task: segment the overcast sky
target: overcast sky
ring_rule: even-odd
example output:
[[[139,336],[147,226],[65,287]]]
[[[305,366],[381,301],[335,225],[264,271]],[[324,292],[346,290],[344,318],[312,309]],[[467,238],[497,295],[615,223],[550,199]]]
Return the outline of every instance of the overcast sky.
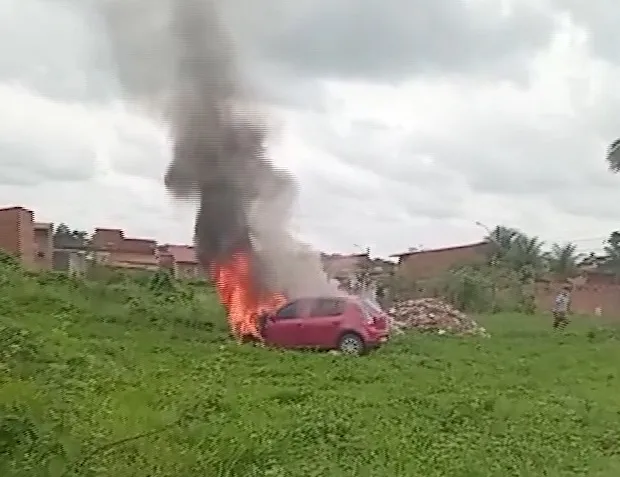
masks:
[[[591,2],[560,0],[228,0],[226,14],[243,61],[243,70],[271,111],[273,159],[296,174],[301,189],[294,227],[319,249],[350,253],[367,246],[382,256],[416,246],[432,247],[477,241],[485,232],[475,223],[513,225],[550,241],[576,240],[583,248],[600,246],[601,238],[617,227],[620,176],[609,175],[603,158],[606,145],[620,134],[620,53],[614,40],[620,19],[620,5],[610,0]],[[114,65],[90,0],[0,0],[0,204],[25,206],[35,210],[38,220],[69,223],[72,227],[90,230],[95,226],[124,228],[128,236],[153,237],[163,242],[190,242],[194,210],[173,202],[164,191],[162,178],[169,156],[163,127],[135,114],[121,102]]]

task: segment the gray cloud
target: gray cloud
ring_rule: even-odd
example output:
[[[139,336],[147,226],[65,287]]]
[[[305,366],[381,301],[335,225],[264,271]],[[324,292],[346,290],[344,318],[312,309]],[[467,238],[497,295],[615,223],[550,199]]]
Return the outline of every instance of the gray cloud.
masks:
[[[419,152],[430,154],[441,164],[463,175],[473,189],[483,192],[516,195],[526,195],[534,193],[552,194],[557,191],[583,184],[583,173],[588,170],[588,164],[583,167],[585,161],[594,159],[591,141],[576,138],[574,129],[566,124],[542,129],[539,125],[518,123],[498,116],[493,123],[482,120],[475,120],[464,126],[464,130],[457,135],[451,136],[449,141],[424,138],[414,138],[411,147]]]
[[[604,59],[616,64],[620,62],[620,52],[617,47],[617,38],[618,26],[620,23],[620,9],[617,2],[613,0],[598,0],[595,2],[588,2],[580,0],[551,0],[552,5],[559,11],[566,13],[576,25],[582,28],[587,32],[588,40],[594,54]]]
[[[554,16],[516,1],[512,16],[502,17],[492,8],[502,2],[477,0],[469,11],[457,0],[414,1],[328,0],[227,0],[229,22],[238,39],[248,83],[256,87],[266,102],[291,110],[305,121],[295,129],[303,135],[299,142],[334,156],[326,159],[302,150],[304,166],[299,172],[301,190],[300,207],[305,228],[333,248],[346,250],[354,243],[380,244],[386,253],[422,242],[432,246],[433,233],[448,243],[470,240],[459,235],[463,223],[479,232],[467,216],[471,195],[489,197],[489,210],[494,198],[533,227],[544,226],[550,219],[534,220],[539,210],[570,214],[580,218],[613,222],[619,179],[607,173],[601,154],[606,142],[620,133],[620,98],[613,74],[602,87],[608,91],[589,102],[578,91],[572,99],[576,113],[533,123],[509,107],[481,113],[479,106],[464,99],[453,115],[447,114],[445,128],[434,135],[418,132],[407,136],[377,121],[351,121],[345,133],[336,131],[330,121],[338,107],[321,82],[321,78],[356,79],[386,83],[413,78],[421,80],[449,75],[473,76],[469,86],[481,79],[518,78],[527,72],[528,57],[546,45],[554,28]],[[160,177],[166,162],[165,147],[150,129],[106,117],[100,129],[108,128],[113,141],[108,150],[114,171],[134,176],[125,183],[96,186],[93,181],[79,182],[97,174],[94,152],[99,113],[67,103],[102,103],[117,96],[115,74],[89,0],[4,0],[0,2],[0,28],[4,41],[0,48],[0,94],[2,83],[17,82],[57,102],[57,106],[19,99],[0,118],[0,178],[4,202],[24,200],[25,205],[49,211],[50,219],[61,220],[90,216],[101,225],[119,225],[144,235],[191,231],[191,225],[166,217],[161,230],[154,228],[170,205],[160,196]],[[557,2],[557,11],[570,9],[577,23],[590,30],[592,49],[601,57],[614,61],[612,21],[620,10],[604,0],[607,10],[592,2]],[[131,190],[134,177],[148,178],[151,188]],[[58,180],[71,198],[58,198]],[[564,225],[552,238],[560,237],[566,229]],[[74,204],[77,196],[91,197]]]
[[[136,124],[136,120],[132,123],[129,118],[125,118],[125,124],[119,123],[113,125],[110,132],[108,150],[110,165],[118,173],[161,181],[170,158],[170,146],[163,136],[162,131],[153,127],[148,128],[146,124]]]
[[[327,112],[329,98],[323,85],[315,79],[301,76],[278,68],[274,68],[255,60],[247,69],[246,77],[251,78],[252,86],[263,102],[280,107],[322,113]]]
[[[440,219],[453,219],[461,216],[463,212],[464,197],[468,192],[454,175],[435,167],[426,167],[415,157],[399,157],[390,163],[381,152],[378,144],[374,143],[372,137],[365,137],[363,143],[355,142],[353,134],[338,141],[329,131],[325,131],[323,142],[313,141],[320,148],[334,155],[328,171],[309,167],[301,173],[303,180],[301,184],[302,190],[310,188],[308,195],[315,198],[312,203],[317,209],[342,212],[349,209],[357,211],[350,218],[366,216],[368,221],[375,221],[377,217],[383,215],[384,219],[403,222],[421,217],[432,217]],[[392,174],[396,169],[398,160],[402,161],[400,175]],[[316,200],[326,200],[325,205],[320,207]],[[410,163],[404,163],[408,158]]]
[[[421,134],[409,138],[409,150],[414,154],[427,154],[432,156],[439,166],[451,171],[463,180],[476,194],[488,194],[514,201],[538,201],[566,214],[585,218],[607,220],[613,216],[613,208],[620,197],[620,182],[607,171],[603,158],[605,142],[601,140],[601,132],[620,125],[609,117],[612,111],[620,109],[620,101],[605,101],[603,97],[593,105],[578,108],[575,115],[552,116],[536,118],[525,117],[502,110],[502,105],[459,122],[460,130],[449,136],[434,137]]]
[[[164,192],[154,184],[146,188],[137,187],[132,190],[123,185],[107,184],[96,179],[84,182],[76,182],[62,183],[46,182],[33,187],[26,187],[19,185],[8,185],[0,187],[0,204],[20,205],[32,209],[36,215],[36,220],[68,223],[75,228],[90,231],[95,227],[116,227],[124,229],[129,237],[155,237],[164,242],[187,243],[191,241],[192,218],[193,211],[172,210]]]
[[[466,2],[462,0],[302,0],[293,3],[282,0],[229,0],[226,4],[230,28],[236,38],[248,81],[259,90],[266,101],[298,108],[323,109],[326,98],[321,86],[314,81],[319,78],[358,79],[376,81],[398,81],[414,75],[475,74],[485,77],[524,80],[525,66],[530,55],[547,45],[556,23],[548,12],[531,8],[525,3],[518,1],[510,15],[501,15],[491,4]],[[96,2],[85,0],[5,0],[0,5],[0,29],[3,33],[4,47],[0,55],[0,81],[14,81],[54,98],[79,101],[104,101],[118,96],[117,69],[112,61],[107,40],[103,34]],[[136,57],[136,68],[149,67],[153,82],[164,81],[168,70],[164,64],[154,65],[149,58],[166,58],[161,54]],[[148,21],[158,21],[146,14],[139,31],[148,32]]]
[[[316,122],[313,128],[307,128],[310,141],[317,146],[335,156],[337,160],[354,167],[359,172],[364,172],[374,177],[375,182],[384,185],[381,189],[373,193],[373,197],[379,194],[400,205],[405,213],[410,216],[425,216],[443,218],[454,218],[460,215],[464,196],[467,192],[467,184],[456,170],[444,167],[441,163],[428,162],[429,154],[423,154],[410,147],[401,147],[408,144],[407,138],[385,126],[371,121],[352,121],[346,134],[338,134],[324,123]],[[368,190],[359,188],[360,193],[369,196]]]
[[[0,82],[11,82],[39,92],[48,97],[72,101],[107,100],[113,98],[117,90],[105,44],[102,40],[96,19],[88,14],[87,4],[73,1],[33,0],[3,0],[0,4],[0,30],[2,38],[0,49]]]
[[[26,89],[6,87],[0,83],[0,124],[0,184],[7,185],[12,184],[33,185],[48,181],[59,181],[80,182],[91,178],[97,173],[96,150],[98,123],[96,117],[88,110],[78,105],[59,105],[55,102],[30,94]]]
[[[389,82],[405,79],[413,75],[436,74],[476,74],[488,77],[520,77],[529,57],[535,52],[548,44],[555,27],[555,20],[548,12],[532,7],[526,2],[513,2],[511,14],[500,13],[497,3],[469,2],[462,0],[316,0],[311,3],[299,1],[296,9],[290,6],[281,13],[272,15],[263,28],[250,25],[250,18],[238,24],[245,26],[246,35],[252,35],[256,43],[254,49],[266,59],[298,73],[312,77],[372,80]],[[235,0],[238,11],[243,4],[251,12],[255,11],[245,0]],[[276,1],[272,0],[266,3],[275,10]]]
[[[33,186],[48,181],[79,182],[92,178],[95,174],[95,166],[93,158],[94,152],[80,145],[55,149],[42,148],[41,145],[20,141],[15,141],[5,137],[0,137],[0,157],[2,157],[2,166],[0,170],[0,185],[14,185]],[[37,160],[42,157],[46,157],[45,161]]]

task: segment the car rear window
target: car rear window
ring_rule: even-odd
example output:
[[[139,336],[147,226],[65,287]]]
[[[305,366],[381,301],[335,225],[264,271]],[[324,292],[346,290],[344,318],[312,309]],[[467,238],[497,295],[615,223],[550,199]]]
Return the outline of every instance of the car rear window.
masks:
[[[309,317],[336,316],[340,315],[344,313],[346,308],[346,300],[341,299],[337,298],[323,298],[314,300],[310,308]]]
[[[361,308],[363,313],[366,318],[371,318],[379,316],[385,315],[385,311],[383,311],[379,305],[370,300],[366,299],[360,300]]]
[[[362,304],[366,312],[376,315],[378,314],[380,315],[385,313],[378,304],[376,304],[372,301],[368,299],[364,299],[363,301],[362,299]]]

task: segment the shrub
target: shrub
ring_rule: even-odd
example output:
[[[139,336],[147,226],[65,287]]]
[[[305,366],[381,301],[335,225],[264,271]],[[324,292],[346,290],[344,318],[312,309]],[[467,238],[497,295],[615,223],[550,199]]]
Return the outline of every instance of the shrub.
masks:
[[[476,313],[518,312],[525,313],[534,313],[536,307],[532,287],[523,281],[520,274],[505,267],[482,264],[455,267],[436,278],[422,281],[414,282],[404,277],[395,277],[391,286],[392,290],[397,299],[412,298],[426,296],[441,297],[462,311]]]

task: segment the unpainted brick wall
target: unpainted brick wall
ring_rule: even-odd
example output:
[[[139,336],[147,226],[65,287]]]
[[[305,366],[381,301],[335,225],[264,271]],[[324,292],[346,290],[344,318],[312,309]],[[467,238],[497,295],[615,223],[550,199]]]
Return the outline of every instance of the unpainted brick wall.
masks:
[[[34,224],[34,215],[32,211],[17,206],[12,208],[0,209],[0,248],[9,253],[17,257],[25,267],[34,267],[36,254]]]
[[[601,311],[601,316],[608,318],[616,318],[620,319],[620,285],[610,284],[585,284],[574,287],[572,294],[572,301],[571,305],[573,313],[593,315],[598,307]],[[562,284],[540,284],[537,289],[536,298],[538,308],[543,311],[547,310],[551,310],[555,296],[561,288]]]

